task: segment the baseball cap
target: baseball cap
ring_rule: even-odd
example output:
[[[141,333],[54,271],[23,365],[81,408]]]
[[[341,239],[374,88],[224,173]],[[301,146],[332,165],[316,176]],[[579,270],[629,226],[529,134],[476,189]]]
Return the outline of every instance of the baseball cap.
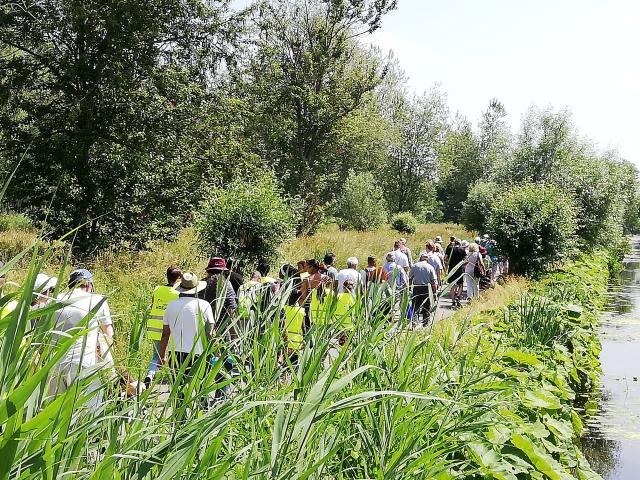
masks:
[[[84,283],[93,283],[93,278],[92,273],[85,269],[76,269],[70,274],[69,283],[68,281],[69,288],[74,288],[74,287]]]

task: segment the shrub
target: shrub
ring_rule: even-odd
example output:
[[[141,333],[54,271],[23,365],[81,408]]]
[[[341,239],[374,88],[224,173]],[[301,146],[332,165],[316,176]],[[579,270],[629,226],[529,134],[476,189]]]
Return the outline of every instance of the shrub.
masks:
[[[294,237],[297,220],[297,215],[288,200],[284,198],[280,188],[272,175],[265,175],[260,179],[249,181],[241,179],[235,180],[224,188],[213,188],[209,190],[195,215],[195,226],[199,245],[208,252],[227,257],[232,256],[253,264],[262,258],[271,260],[276,257],[280,244]]]
[[[374,229],[387,221],[388,215],[382,189],[371,172],[358,173],[350,171],[344,185],[343,191],[338,200],[336,213],[340,220],[340,225],[362,231]]]
[[[26,216],[22,214],[15,214],[9,213],[0,215],[0,232],[21,231],[29,232],[33,230],[33,225],[31,219]]]
[[[509,257],[510,265],[516,273],[529,274],[542,269],[547,263],[561,259],[572,246],[576,223],[575,216],[575,208],[569,196],[556,187],[533,184],[524,184],[497,197],[487,221],[488,230],[496,240],[501,251]]]
[[[463,204],[461,216],[463,224],[470,230],[476,230],[480,232],[486,231],[487,218],[489,215],[499,193],[499,188],[495,183],[489,182],[478,182],[470,190],[467,198]]]
[[[396,230],[401,233],[413,234],[416,232],[418,225],[418,220],[409,212],[402,212],[394,215],[391,220],[391,226]]]

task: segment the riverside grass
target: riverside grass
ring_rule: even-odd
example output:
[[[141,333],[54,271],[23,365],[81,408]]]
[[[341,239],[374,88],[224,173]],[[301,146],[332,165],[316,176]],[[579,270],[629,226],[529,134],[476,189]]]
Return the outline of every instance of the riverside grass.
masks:
[[[518,298],[506,306],[459,319],[455,335],[438,335],[426,330],[413,331],[402,314],[397,323],[389,323],[382,303],[360,299],[354,313],[355,330],[340,346],[330,326],[314,327],[297,363],[282,362],[283,340],[278,315],[288,292],[278,295],[247,325],[235,346],[222,338],[208,345],[208,352],[221,357],[234,350],[239,372],[226,376],[219,361],[210,367],[201,356],[187,378],[184,370],[169,374],[168,399],[161,398],[155,390],[148,390],[135,399],[119,399],[107,382],[100,392],[88,392],[89,376],[55,399],[47,398],[47,385],[56,364],[73,338],[53,344],[51,334],[57,305],[33,313],[28,310],[34,276],[50,260],[51,250],[37,246],[30,258],[22,289],[0,300],[1,304],[17,299],[20,306],[0,323],[0,371],[3,375],[0,396],[0,478],[247,478],[374,479],[447,478],[596,478],[575,444],[583,426],[572,404],[577,393],[591,390],[598,377],[598,346],[593,327],[607,277],[606,259],[598,253],[568,265],[532,287],[533,300],[553,309],[553,320],[563,325],[563,335],[546,337],[544,345],[513,327],[524,322],[539,322]],[[138,349],[145,322],[140,312],[132,317],[127,353]],[[203,398],[227,384],[234,393],[203,412],[200,407]],[[586,308],[578,319],[567,316],[561,306],[577,302]],[[94,409],[87,402],[98,393],[104,398]],[[2,268],[11,276],[17,261]],[[38,317],[35,330],[28,327]]]

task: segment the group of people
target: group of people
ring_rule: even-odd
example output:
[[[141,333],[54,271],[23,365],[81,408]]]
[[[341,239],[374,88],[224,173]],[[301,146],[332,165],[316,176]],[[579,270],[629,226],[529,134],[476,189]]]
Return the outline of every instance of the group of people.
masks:
[[[396,240],[380,262],[373,254],[367,258],[366,266],[361,267],[358,258],[347,257],[345,268],[337,269],[336,255],[327,252],[322,262],[315,259],[300,260],[296,266],[287,263],[280,268],[277,277],[271,276],[269,263],[261,260],[246,279],[240,262],[215,256],[209,259],[203,278],[172,265],[166,270],[166,283],[154,288],[147,317],[147,336],[153,343],[153,353],[143,384],[139,384],[123,369],[116,369],[111,354],[113,339],[113,323],[107,299],[95,292],[92,273],[84,268],[72,271],[63,292],[53,297],[57,284],[57,278],[39,274],[35,279],[32,309],[38,309],[54,301],[64,304],[56,313],[56,330],[68,333],[85,332],[75,340],[61,361],[50,385],[51,394],[64,391],[77,379],[89,375],[97,368],[110,369],[127,392],[137,392],[151,385],[157,372],[166,362],[167,352],[171,350],[170,361],[173,367],[188,367],[207,350],[206,343],[222,332],[232,340],[242,334],[241,329],[257,317],[257,313],[271,308],[282,326],[285,347],[283,353],[293,360],[305,343],[305,336],[315,324],[329,327],[340,343],[355,329],[351,318],[359,306],[374,297],[382,299],[383,313],[393,319],[398,313],[403,295],[409,296],[407,316],[417,323],[427,324],[432,317],[434,300],[444,288],[449,288],[453,309],[461,306],[464,290],[469,301],[478,296],[481,287],[487,285],[506,272],[507,263],[495,256],[495,244],[486,235],[471,243],[451,236],[448,246],[443,247],[441,236],[427,242],[415,258],[404,237]],[[274,310],[272,300],[277,298],[282,304]],[[225,357],[225,366],[231,368],[233,361]],[[6,303],[0,317],[9,313]]]

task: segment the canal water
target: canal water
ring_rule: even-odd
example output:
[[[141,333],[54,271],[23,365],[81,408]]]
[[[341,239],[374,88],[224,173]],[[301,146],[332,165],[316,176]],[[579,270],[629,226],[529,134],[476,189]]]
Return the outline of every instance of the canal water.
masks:
[[[634,237],[632,253],[625,258],[623,271],[619,279],[613,279],[609,287],[609,299],[605,310],[601,317],[599,331],[602,347],[600,358],[603,369],[600,406],[597,413],[588,420],[589,433],[583,438],[583,451],[593,468],[606,480],[623,480],[640,479],[640,237]]]

